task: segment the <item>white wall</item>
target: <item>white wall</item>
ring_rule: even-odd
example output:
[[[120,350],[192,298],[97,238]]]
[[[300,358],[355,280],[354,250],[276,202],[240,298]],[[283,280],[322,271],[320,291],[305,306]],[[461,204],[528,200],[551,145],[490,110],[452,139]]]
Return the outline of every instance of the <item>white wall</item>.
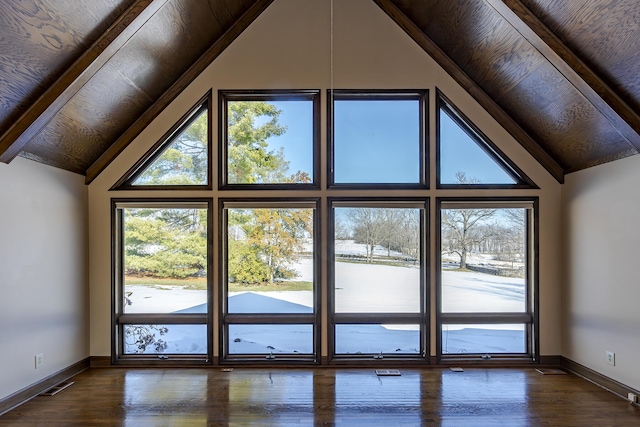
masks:
[[[638,187],[640,180],[640,156],[635,156],[568,175],[563,191],[564,247],[564,307],[565,311],[562,354],[566,357],[635,389],[640,389],[640,284],[640,191]],[[605,354],[607,350],[615,352],[615,366],[606,365]]]
[[[87,223],[87,190],[84,184],[84,177],[17,157],[11,164],[0,164],[0,255],[0,400],[87,357],[88,353]],[[44,365],[36,371],[33,356],[44,352]]]
[[[217,90],[225,89],[321,89],[323,102],[328,88],[353,89],[430,89],[430,111],[435,110],[435,91],[437,87],[540,186],[540,190],[500,190],[500,196],[540,196],[540,226],[541,246],[540,263],[541,351],[543,355],[560,355],[560,185],[500,126],[414,42],[370,0],[342,0],[334,2],[334,17],[332,21],[330,0],[277,0],[228,48],[90,185],[91,295],[91,356],[106,356],[110,354],[110,309],[107,303],[110,297],[110,197],[218,197],[217,191],[172,192],[109,192],[109,188],[190,108],[211,88],[214,92],[214,143],[217,142]],[[321,131],[321,170],[326,172],[326,111],[323,105]],[[435,115],[431,114],[430,132],[431,170],[435,170]],[[492,195],[495,191],[439,191],[438,196]],[[432,174],[431,188],[420,195],[435,197],[435,179]],[[432,265],[431,285],[435,284],[435,269]],[[217,149],[213,149],[215,165],[217,160]]]

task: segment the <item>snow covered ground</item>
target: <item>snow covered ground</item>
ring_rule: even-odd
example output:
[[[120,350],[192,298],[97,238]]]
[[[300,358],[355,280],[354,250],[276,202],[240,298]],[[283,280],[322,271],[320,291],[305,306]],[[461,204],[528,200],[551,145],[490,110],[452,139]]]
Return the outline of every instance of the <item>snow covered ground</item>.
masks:
[[[336,311],[342,313],[375,312],[398,312],[415,313],[420,311],[420,271],[417,267],[343,262],[337,262],[336,267]],[[524,279],[502,277],[476,272],[461,272],[444,270],[442,277],[443,312],[523,312],[525,308]],[[229,353],[234,354],[257,354],[282,353],[309,354],[313,352],[313,330],[311,325],[231,325],[229,333]],[[417,354],[420,350],[420,337],[418,325],[337,325],[336,330],[336,351],[341,354],[374,353]],[[521,325],[448,325],[443,328],[443,353],[519,353],[525,351],[525,334]],[[126,313],[206,312],[206,291],[188,290],[172,287],[127,286],[132,304],[125,308]],[[238,292],[229,294],[229,313],[313,313],[313,295],[311,291],[274,291],[270,292]],[[206,328],[201,325],[168,325],[169,332],[162,337],[169,345],[165,353],[206,353]],[[301,275],[296,280],[313,281],[313,266],[311,258],[302,258],[295,267]],[[341,253],[363,253],[362,245],[347,242],[339,248]],[[379,254],[387,255],[385,250]]]

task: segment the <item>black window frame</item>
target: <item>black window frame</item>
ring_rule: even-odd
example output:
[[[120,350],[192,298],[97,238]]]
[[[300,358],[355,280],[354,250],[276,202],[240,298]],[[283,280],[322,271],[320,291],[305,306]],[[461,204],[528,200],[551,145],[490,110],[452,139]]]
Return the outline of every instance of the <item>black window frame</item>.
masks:
[[[436,189],[466,189],[470,188],[479,189],[538,189],[540,188],[512,161],[504,153],[456,106],[438,89],[436,89],[436,142],[435,146],[436,154]],[[452,184],[447,184],[441,183],[441,122],[440,115],[442,111],[446,114],[495,162],[497,167],[499,167],[516,182],[512,184],[480,183]]]
[[[214,311],[213,290],[213,200],[209,198],[111,198],[112,253],[111,258],[111,364],[116,365],[141,365],[145,366],[154,365],[213,365],[213,315]],[[134,208],[143,207],[166,208],[185,208],[196,207],[207,210],[207,313],[199,314],[145,313],[127,314],[124,310],[125,295],[124,290],[124,231],[123,208],[129,207]],[[188,354],[124,354],[124,334],[123,329],[125,325],[171,325],[169,324],[190,325],[198,325],[205,324],[207,329],[207,353],[194,355]]]
[[[287,190],[320,189],[320,117],[321,91],[314,89],[284,90],[222,90],[218,91],[218,131],[219,135],[218,152],[218,190]],[[282,101],[293,101],[307,100],[312,102],[313,115],[312,132],[312,181],[308,183],[227,183],[228,162],[227,153],[228,140],[227,138],[228,110],[227,106],[229,101],[253,101],[257,102]]]
[[[376,90],[327,89],[327,96],[327,177],[327,185],[329,189],[429,189],[429,184],[429,134],[429,89],[408,90],[400,89]],[[335,111],[334,104],[335,100],[386,100],[391,101],[396,100],[400,101],[415,100],[419,103],[419,183],[336,183],[334,174],[335,168]]]
[[[212,116],[212,90],[209,90],[201,99],[170,128],[115,184],[110,189],[110,191],[153,191],[176,190],[199,191],[213,189],[212,158],[213,148],[212,125],[213,121]],[[180,135],[205,111],[207,112],[207,137],[208,141],[207,146],[207,184],[203,185],[136,185],[132,183],[157,159],[164,153],[165,149],[171,145],[176,137]]]
[[[266,198],[262,197],[248,198],[231,198],[221,197],[218,201],[218,228],[219,232],[218,269],[218,309],[219,354],[219,361],[220,365],[242,362],[277,365],[286,364],[320,364],[322,327],[321,320],[322,306],[320,274],[321,268],[321,231],[320,226],[321,199],[308,197],[292,198]],[[291,208],[302,207],[306,205],[314,206],[313,230],[314,266],[313,301],[314,305],[312,314],[278,313],[228,313],[228,234],[226,206],[241,208]],[[230,354],[228,340],[230,339],[229,328],[231,324],[240,325],[244,324],[257,325],[312,325],[313,331],[313,337],[312,342],[313,350],[312,354],[265,354],[261,353],[239,354]]]
[[[523,197],[436,197],[436,237],[435,263],[436,267],[436,325],[435,329],[436,337],[436,360],[438,364],[461,363],[471,364],[486,363],[507,363],[540,362],[539,327],[539,196]],[[488,312],[474,313],[442,313],[442,224],[441,213],[446,203],[454,203],[475,204],[479,207],[504,203],[506,208],[510,204],[531,204],[531,212],[528,216],[525,224],[526,230],[526,286],[525,311],[521,313]],[[442,333],[444,324],[487,324],[524,324],[526,353],[497,353],[443,354]]]
[[[407,361],[421,363],[430,362],[430,279],[429,270],[430,232],[429,228],[430,220],[430,201],[428,197],[329,197],[327,203],[327,210],[328,232],[327,237],[328,303],[328,355],[330,364],[360,364],[364,363],[389,364],[396,364],[400,361]],[[420,241],[421,245],[420,250],[421,257],[420,264],[420,311],[416,313],[336,313],[335,278],[335,218],[334,207],[369,207],[378,208],[384,206],[401,208],[404,206],[415,205],[414,209],[421,209],[420,225],[421,231]],[[386,324],[416,324],[420,326],[420,350],[418,354],[367,353],[357,354],[345,354],[336,352],[336,326],[341,324],[375,325]],[[417,208],[418,203],[423,206]]]

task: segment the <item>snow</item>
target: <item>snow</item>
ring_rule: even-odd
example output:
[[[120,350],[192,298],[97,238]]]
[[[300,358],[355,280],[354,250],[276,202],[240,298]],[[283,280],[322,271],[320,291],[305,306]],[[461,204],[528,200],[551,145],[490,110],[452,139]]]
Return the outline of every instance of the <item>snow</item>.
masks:
[[[337,262],[335,266],[336,281],[335,306],[338,313],[392,312],[415,313],[420,312],[420,270],[416,267],[344,262]],[[463,272],[443,270],[442,279],[443,312],[525,312],[524,279],[502,277],[476,272]],[[313,329],[311,325],[229,325],[229,354],[313,354]],[[340,354],[366,353],[417,354],[420,350],[419,325],[336,325],[336,351]],[[521,325],[444,325],[443,330],[443,353],[525,353],[524,331]],[[184,290],[177,287],[156,287],[133,285],[127,287],[132,304],[125,307],[126,313],[167,313],[206,312],[207,292],[199,290]],[[234,292],[229,294],[229,313],[313,313],[313,291],[274,291],[270,292]],[[161,338],[169,343],[164,353],[206,353],[206,327],[202,325],[168,325],[169,332]],[[301,258],[295,267],[300,276],[294,280],[313,281],[313,262],[311,258]],[[364,246],[346,240],[335,247],[342,254],[364,254]],[[153,347],[146,351],[153,353]],[[380,254],[386,255],[386,249]]]

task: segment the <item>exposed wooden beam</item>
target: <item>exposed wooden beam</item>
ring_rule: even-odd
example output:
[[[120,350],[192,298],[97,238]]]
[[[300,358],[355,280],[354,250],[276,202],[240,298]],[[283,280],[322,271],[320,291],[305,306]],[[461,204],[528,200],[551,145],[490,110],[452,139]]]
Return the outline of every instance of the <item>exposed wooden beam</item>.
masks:
[[[46,126],[46,125],[60,110],[105,64],[152,16],[170,0],[138,0],[120,16],[117,20],[77,61],[50,87],[46,91],[5,133],[0,139],[0,161],[8,163],[14,159],[31,139]]]
[[[469,94],[503,127],[560,183],[564,183],[564,171],[562,167],[516,122],[481,88],[442,50],[390,0],[372,0],[393,20],[459,84],[466,89]]]
[[[90,184],[153,120],[190,84],[255,20],[274,0],[256,0],[254,4],[186,71],[174,84],[105,151],[86,171],[86,184]]]
[[[640,150],[640,116],[628,105],[591,69],[579,58],[526,7],[518,0],[484,0],[499,14],[554,66],[613,126],[634,147]]]

